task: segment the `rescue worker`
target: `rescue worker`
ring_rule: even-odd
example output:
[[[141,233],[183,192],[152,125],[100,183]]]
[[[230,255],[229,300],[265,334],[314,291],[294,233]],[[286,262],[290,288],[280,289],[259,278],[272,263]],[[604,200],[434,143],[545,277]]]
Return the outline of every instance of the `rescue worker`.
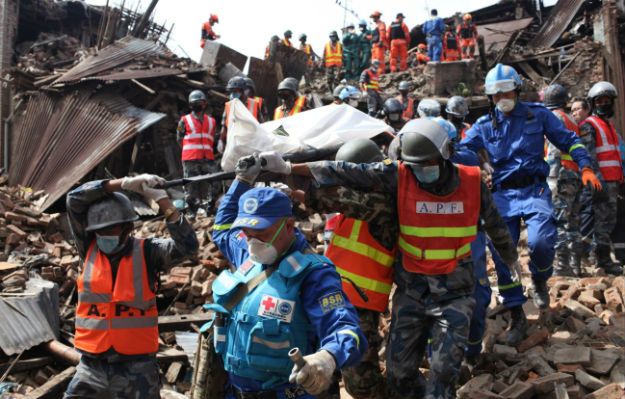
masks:
[[[452,26],[446,24],[446,29],[443,38],[443,61],[457,61],[461,58],[459,50],[458,41],[456,34],[453,30]]]
[[[214,14],[211,14],[209,20],[202,24],[201,35],[201,43],[200,45],[203,49],[207,40],[213,41],[221,37],[217,34],[216,34],[213,29],[214,24],[219,22],[218,16]]]
[[[256,96],[256,91],[255,82],[249,77],[244,77],[245,85],[245,95],[248,100],[248,109],[252,113],[259,123],[263,123],[268,119],[267,116],[268,114],[266,104],[263,98],[259,96]]]
[[[476,26],[473,24],[471,15],[467,13],[463,16],[463,20],[462,24],[458,25],[457,30],[457,35],[460,41],[461,54],[463,59],[473,59],[474,57],[475,50],[477,38],[478,35]]]
[[[437,100],[426,98],[427,99],[422,99],[419,103],[417,108],[417,112],[420,118],[433,118],[441,116],[441,104]]]
[[[379,73],[382,74],[386,73],[386,66],[385,59],[386,50],[388,47],[386,25],[380,18],[382,14],[378,11],[374,11],[370,16],[375,24],[375,28],[372,34],[372,61],[377,60],[379,63]]]
[[[586,99],[578,98],[574,98],[571,104],[571,114],[575,120],[579,124],[583,121],[590,116],[590,107]]]
[[[400,131],[407,121],[408,120],[403,119],[402,115],[404,111],[402,103],[398,99],[394,98],[388,98],[384,103],[382,109],[385,123],[392,127],[396,132]]]
[[[362,71],[368,67],[370,63],[372,55],[372,40],[373,36],[372,32],[368,29],[366,20],[362,19],[359,23],[360,34],[358,35],[359,49],[358,76],[362,73]]]
[[[423,65],[427,64],[430,60],[430,57],[428,57],[427,52],[427,48],[426,44],[422,43],[419,43],[417,47],[416,60],[416,64],[419,65]]]
[[[349,23],[345,28],[342,40],[343,48],[343,64],[345,72],[345,79],[352,80],[358,78],[360,62],[359,55],[359,40],[358,36],[355,32],[355,28],[353,23]]]
[[[76,309],[74,345],[81,354],[80,362],[63,398],[129,398],[152,399],[160,398],[159,367],[156,358],[159,344],[156,290],[160,274],[197,251],[199,244],[194,230],[172,204],[166,191],[155,188],[165,180],[155,175],[142,175],[120,179],[93,181],[84,184],[67,194],[67,211],[75,246],[83,262],[82,271],[77,282],[78,303]],[[133,222],[139,219],[131,202],[120,190],[133,191],[158,205],[160,213],[164,216],[171,239],[143,239],[132,236]]]
[[[380,62],[377,60],[373,60],[370,67],[364,70],[361,75],[359,81],[363,95],[367,100],[368,115],[375,117],[382,106],[382,99],[380,95],[379,80]]]
[[[397,162],[358,164],[325,161],[291,165],[278,156],[272,157],[271,166],[264,169],[273,172],[309,176],[321,187],[344,186],[362,190],[392,193],[396,196],[390,203],[396,204],[400,229],[398,242],[401,259],[394,268],[394,279],[396,290],[392,299],[392,316],[386,366],[390,396],[400,398],[418,398],[423,397],[454,398],[471,316],[475,303],[470,243],[482,226],[479,222],[480,216],[484,221],[483,226],[518,279],[517,251],[504,222],[499,214],[488,189],[481,181],[479,168],[453,165],[449,160],[452,147],[445,130],[436,122],[425,119],[410,120],[401,131],[401,160]],[[424,356],[428,337],[432,338],[432,353],[429,376],[427,382],[419,370]]]
[[[280,42],[280,38],[276,35],[273,35],[270,40],[269,44],[266,46],[264,59],[271,62],[274,62],[274,57],[276,49]]]
[[[237,100],[241,101],[244,105],[251,107],[247,109],[253,114],[255,107],[254,101],[249,101],[246,90],[246,83],[244,78],[240,76],[235,76],[230,79],[227,84],[226,89],[229,95],[229,101],[224,104],[224,110],[221,121],[221,130],[219,135],[219,139],[217,143],[217,153],[223,153],[226,146],[230,110],[232,105],[232,101]]]
[[[318,58],[317,54],[315,53],[310,44],[306,42],[307,38],[307,34],[301,34],[299,38],[300,42],[299,50],[303,51],[308,56],[307,60],[306,71],[304,75],[306,85],[310,85],[312,81],[312,77],[314,69],[315,62]]]
[[[458,133],[458,141],[464,139],[466,135],[466,131],[470,128],[469,124],[465,122],[466,117],[468,116],[469,112],[468,106],[463,96],[452,96],[448,101],[445,109],[447,116],[447,120],[453,124],[456,129]]]
[[[594,241],[597,264],[609,274],[620,275],[623,271],[620,263],[612,261],[611,252],[611,234],[617,222],[617,203],[619,192],[619,185],[623,184],[624,178],[623,168],[619,146],[618,135],[611,119],[616,111],[617,90],[611,82],[602,81],[593,85],[588,93],[588,102],[591,108],[591,116],[580,123],[580,135],[591,156],[593,169],[597,171],[603,183],[603,190],[596,192],[593,196],[594,226]]]
[[[547,160],[550,167],[549,178],[554,180],[556,189],[553,198],[553,204],[557,226],[556,257],[555,275],[581,277],[581,259],[583,252],[579,227],[581,206],[580,200],[582,185],[579,168],[569,154],[560,152],[553,144],[549,142]],[[579,130],[578,125],[575,121],[565,110],[568,100],[568,93],[562,85],[555,84],[549,86],[544,92],[544,105],[553,112],[556,117],[563,123],[565,128],[579,136]]]
[[[409,94],[411,89],[411,85],[409,81],[400,81],[398,88],[400,94],[395,97],[402,105],[403,109],[402,118],[406,121],[414,118],[415,112],[415,100]]]
[[[408,46],[410,44],[411,38],[409,29],[403,21],[405,17],[402,13],[398,13],[394,22],[390,26],[387,32],[387,40],[390,44],[390,66],[391,72],[404,71],[408,68],[407,62]],[[398,64],[398,57],[399,59],[399,67]]]
[[[342,88],[338,98],[339,102],[336,104],[347,104],[357,109],[359,103],[359,99],[360,99],[362,95],[360,91],[354,86],[349,85],[343,88]]]
[[[343,48],[340,42],[336,31],[332,31],[329,36],[330,40],[325,46],[323,54],[323,63],[325,68],[327,83],[331,92],[340,78],[340,74],[343,64]]]
[[[295,227],[291,202],[287,195],[273,188],[252,188],[261,169],[261,158],[256,155],[240,159],[235,170],[237,177],[224,197],[216,217],[212,238],[224,255],[238,269],[234,273],[228,270],[221,273],[213,285],[214,304],[207,306],[218,313],[214,323],[215,351],[221,357],[228,375],[227,398],[313,398],[327,389],[331,382],[334,371],[355,365],[367,349],[367,342],[358,324],[357,313],[342,290],[340,277],[329,259],[315,254],[300,231]],[[300,348],[306,364],[303,368],[294,366],[288,355],[291,348]],[[269,169],[275,167],[274,158],[263,161]]]
[[[289,116],[308,110],[309,106],[306,97],[298,94],[298,81],[294,78],[290,77],[283,80],[278,87],[278,94],[280,105],[274,110],[274,120],[280,119]]]
[[[292,31],[290,30],[288,30],[284,32],[284,37],[281,42],[284,45],[288,47],[293,47],[292,44],[290,40],[292,37]]]
[[[440,62],[442,53],[442,36],[445,31],[445,24],[442,18],[438,17],[438,13],[436,9],[431,9],[431,18],[424,23],[422,28],[424,35],[425,33],[428,49],[428,56],[431,61]]]
[[[189,95],[188,101],[191,112],[180,119],[177,129],[177,138],[182,150],[183,174],[185,178],[217,172],[218,167],[214,161],[214,146],[216,130],[216,120],[205,112],[208,104],[205,94],[199,90],[194,90]],[[194,218],[203,200],[207,200],[206,210],[207,214],[211,211],[217,198],[220,183],[193,182],[185,186],[188,217]]]
[[[480,118],[466,133],[466,138],[460,143],[475,152],[485,149],[494,169],[492,176],[492,189],[495,202],[507,224],[516,246],[520,233],[520,220],[527,226],[530,257],[529,267],[532,274],[534,304],[541,310],[549,306],[549,296],[546,281],[551,276],[556,232],[550,191],[546,181],[548,166],[544,159],[544,136],[562,151],[568,152],[583,171],[582,180],[584,184],[597,184],[598,180],[589,167],[590,162],[588,154],[578,137],[572,132],[566,130],[559,120],[541,104],[521,102],[518,98],[522,81],[513,67],[497,64],[486,76],[485,91],[494,105],[492,112]],[[518,344],[526,334],[527,320],[521,305],[528,299],[523,295],[521,282],[512,280],[499,254],[493,253],[497,271],[500,294],[503,298],[503,303],[511,312],[512,322],[505,341],[512,346]]]

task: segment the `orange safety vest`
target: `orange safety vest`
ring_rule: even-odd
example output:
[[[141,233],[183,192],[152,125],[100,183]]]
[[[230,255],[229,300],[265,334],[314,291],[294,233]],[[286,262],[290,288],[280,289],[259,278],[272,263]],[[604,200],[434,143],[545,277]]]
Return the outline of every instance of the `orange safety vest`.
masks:
[[[369,78],[369,82],[365,84],[366,89],[371,89],[377,91],[379,91],[379,74],[373,72],[370,68],[366,70],[366,72]]]
[[[480,211],[480,188],[481,180],[479,167],[457,165],[460,179],[460,183],[455,191],[445,196],[437,196],[421,189],[413,174],[401,160],[399,164],[398,205],[398,215],[400,223],[399,246],[402,252],[403,266],[407,271],[429,275],[449,274],[456,268],[458,260],[471,255],[471,242],[476,238]]]
[[[112,348],[118,353],[126,355],[137,355],[155,353],[158,349],[158,315],[154,290],[149,285],[144,253],[144,240],[134,238],[132,252],[120,259],[115,281],[113,281],[112,269],[109,260],[105,254],[98,250],[95,239],[88,251],[82,273],[77,281],[78,303],[76,312],[74,344],[76,348],[95,354],[102,353]]]
[[[285,117],[294,115],[300,112],[306,103],[306,96],[299,96],[295,102],[294,107],[289,111],[287,113],[283,106],[280,106],[275,109],[274,116],[274,120],[280,119]]]
[[[262,97],[255,97],[253,98],[248,98],[246,101],[246,107],[254,117],[257,121],[262,105]],[[224,108],[224,119],[222,122],[227,128],[229,123],[230,104],[232,100],[226,102]]]
[[[214,161],[213,145],[216,127],[216,123],[214,118],[204,115],[202,123],[190,113],[182,117],[185,125],[185,135],[182,144],[182,161],[209,159]]]
[[[308,55],[307,64],[308,66],[313,65],[312,54],[312,48],[310,44],[306,43],[306,44],[300,46],[300,50],[307,54]]]
[[[559,118],[564,124],[567,129],[574,132],[579,137],[579,128],[577,124],[571,116],[565,112],[558,109],[553,111]],[[573,160],[570,154],[562,152],[561,155],[561,165],[565,168],[577,172],[579,171],[579,167]]]
[[[408,120],[413,119],[414,113],[414,99],[410,97],[407,98],[407,103],[402,114],[402,117],[406,120]],[[404,104],[403,99],[401,95],[399,95],[395,98],[401,103]]]
[[[392,267],[395,256],[395,249],[389,250],[383,246],[370,234],[368,222],[349,218],[339,215],[338,225],[335,229],[325,254],[334,263],[339,274],[351,280],[364,291],[368,298],[366,302],[355,289],[350,281],[342,280],[343,289],[352,304],[357,307],[383,312],[387,309],[392,283]]]
[[[283,39],[282,40],[282,44],[283,44],[288,47],[292,47],[292,45],[289,39],[285,38]]]
[[[332,42],[328,42],[325,47],[324,53],[325,63],[325,67],[342,67],[342,55],[343,51],[341,43],[337,42],[335,46],[332,46]]]
[[[605,181],[613,181],[622,182],[624,177],[618,138],[616,131],[612,122],[608,123],[596,116],[591,116],[581,123],[589,122],[595,130],[596,151],[599,168],[602,175]]]
[[[373,47],[378,47],[382,48],[386,47],[387,43],[387,39],[386,24],[382,21],[377,21],[376,24],[376,28],[378,31],[379,38],[378,42],[373,43]]]

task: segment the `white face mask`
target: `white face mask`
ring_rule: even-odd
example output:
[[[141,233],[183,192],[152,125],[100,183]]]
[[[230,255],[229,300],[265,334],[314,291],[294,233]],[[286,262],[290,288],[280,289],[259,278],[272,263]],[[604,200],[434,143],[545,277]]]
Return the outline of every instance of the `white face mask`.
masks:
[[[253,262],[270,265],[276,261],[278,257],[278,253],[276,248],[272,244],[264,242],[256,238],[252,238],[247,241],[250,258]]]
[[[514,109],[516,102],[514,99],[502,99],[498,102],[497,102],[496,106],[500,111],[504,113],[508,113],[512,111]]]
[[[352,99],[350,99],[349,102],[348,102],[350,106],[354,107],[358,107],[358,100]]]

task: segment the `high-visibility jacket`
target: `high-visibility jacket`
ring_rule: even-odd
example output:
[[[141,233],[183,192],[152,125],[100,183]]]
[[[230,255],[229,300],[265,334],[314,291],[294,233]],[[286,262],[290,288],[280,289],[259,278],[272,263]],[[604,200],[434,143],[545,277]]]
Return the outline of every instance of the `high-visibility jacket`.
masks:
[[[399,39],[409,41],[410,39],[410,33],[405,23],[401,23],[395,20],[390,26],[387,35],[388,35],[387,39],[390,41]]]
[[[312,48],[310,44],[307,43],[300,46],[300,50],[307,54],[308,57],[307,62],[308,66],[313,65],[312,54]]]
[[[385,23],[381,21],[376,21],[376,27],[373,34],[373,46],[376,47],[382,47],[382,48],[387,46],[387,32]]]
[[[367,68],[366,72],[368,76],[368,82],[365,83],[365,87],[368,89],[373,89],[371,90],[379,91],[379,75],[376,71],[375,73],[370,69],[372,68]]]
[[[477,30],[475,26],[476,25],[463,23],[457,27],[457,31],[458,35],[461,39],[472,39],[476,37],[477,35]]]
[[[579,137],[579,128],[577,124],[573,118],[567,113],[562,110],[558,109],[553,111],[555,115],[559,117],[560,120],[562,120],[566,128],[571,131],[575,132]],[[561,155],[561,163],[562,167],[578,172],[580,167],[576,164],[570,154],[562,152]]]
[[[341,43],[338,42],[333,46],[331,41],[326,44],[324,51],[325,67],[342,67],[342,59],[343,49]]]
[[[185,125],[185,135],[182,144],[182,161],[199,160],[207,159],[214,160],[213,145],[215,135],[216,125],[215,119],[204,114],[202,123],[190,113],[182,117]]]
[[[616,131],[612,122],[608,123],[597,116],[593,115],[584,120],[581,124],[590,123],[596,132],[595,139],[597,159],[600,171],[605,181],[613,181],[622,182],[624,177],[618,138]]]
[[[298,113],[302,110],[306,103],[306,96],[299,96],[296,100],[294,106],[288,111],[282,106],[277,107],[274,112],[274,120],[280,119],[285,117],[294,115]]]
[[[133,239],[132,253],[121,257],[114,282],[111,265],[106,255],[98,250],[95,239],[88,250],[82,273],[77,281],[78,299],[75,326],[75,348],[94,354],[102,353],[112,348],[118,353],[126,355],[137,355],[155,353],[158,349],[158,316],[154,290],[149,285],[144,253],[144,239]]]
[[[414,115],[414,99],[408,96],[406,101],[404,102],[403,96],[399,95],[395,98],[404,106],[404,110],[402,114],[403,119],[408,120],[413,119]]]
[[[261,111],[263,100],[261,97],[255,97],[253,98],[248,98],[246,101],[246,107],[254,117],[254,118],[258,120],[259,115]],[[224,115],[223,119],[222,124],[228,127],[229,123],[229,117],[231,100],[226,102],[224,106]]]
[[[402,252],[402,264],[407,271],[430,275],[451,273],[457,265],[457,261],[471,255],[471,242],[476,238],[480,211],[480,169],[476,167],[457,165],[460,181],[455,191],[445,196],[438,196],[421,189],[412,172],[404,163],[399,162],[398,215],[400,224],[399,247]]]
[[[292,45],[289,39],[285,38],[282,39],[282,44],[286,45],[284,46],[292,47]]]
[[[343,289],[354,306],[361,308],[383,312],[387,309],[392,283],[392,266],[395,255],[395,249],[389,250],[383,246],[370,234],[368,223],[363,221],[350,218],[340,215],[337,226],[334,231],[325,255],[335,264],[338,273],[352,281],[365,292],[368,301],[363,300],[350,281],[342,280]]]

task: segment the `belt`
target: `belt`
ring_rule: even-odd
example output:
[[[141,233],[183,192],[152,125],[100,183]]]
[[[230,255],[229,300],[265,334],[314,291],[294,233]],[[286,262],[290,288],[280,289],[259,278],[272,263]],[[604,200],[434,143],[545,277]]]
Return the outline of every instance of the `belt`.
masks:
[[[525,177],[514,178],[508,179],[498,184],[493,186],[492,192],[509,189],[520,189],[532,185],[546,182],[546,177],[524,176]]]

